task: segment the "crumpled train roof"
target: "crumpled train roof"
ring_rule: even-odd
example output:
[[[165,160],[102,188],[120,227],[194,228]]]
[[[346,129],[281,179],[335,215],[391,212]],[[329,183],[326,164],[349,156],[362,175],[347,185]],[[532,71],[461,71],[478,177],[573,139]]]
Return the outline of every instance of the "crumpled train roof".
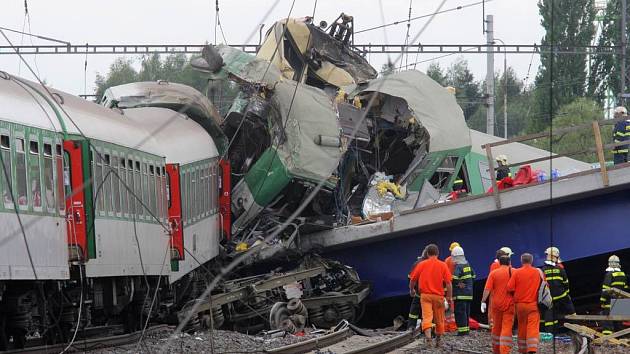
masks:
[[[429,152],[457,149],[471,145],[470,133],[464,118],[463,112],[457,103],[454,95],[450,93],[443,87],[426,75],[416,70],[409,70],[388,75],[372,80],[368,84],[357,86],[351,96],[372,92],[376,92],[404,99],[420,124],[428,130],[430,137]]]

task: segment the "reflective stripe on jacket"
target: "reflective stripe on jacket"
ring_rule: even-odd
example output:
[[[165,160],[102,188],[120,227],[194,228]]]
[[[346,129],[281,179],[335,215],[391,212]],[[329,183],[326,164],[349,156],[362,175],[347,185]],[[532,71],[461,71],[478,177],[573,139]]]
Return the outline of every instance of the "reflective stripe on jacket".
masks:
[[[476,276],[475,272],[469,264],[465,263],[466,264],[456,264],[455,269],[453,273],[452,279],[453,295],[453,299],[458,300],[472,300],[473,296],[473,283]]]

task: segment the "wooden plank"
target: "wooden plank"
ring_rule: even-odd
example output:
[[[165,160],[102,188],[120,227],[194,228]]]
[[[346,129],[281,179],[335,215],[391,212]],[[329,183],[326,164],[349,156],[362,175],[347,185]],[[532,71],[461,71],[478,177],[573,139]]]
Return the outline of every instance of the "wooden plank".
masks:
[[[571,320],[594,321],[630,321],[630,315],[580,315],[574,314],[565,316],[565,319]]]
[[[501,204],[498,187],[496,179],[494,164],[494,160],[492,155],[491,146],[486,145],[485,149],[486,151],[488,162],[488,167],[491,179],[493,190],[493,195],[495,200],[495,204],[497,209],[501,209]]]
[[[620,337],[625,335],[630,334],[630,328],[626,328],[626,329],[612,333],[612,334],[597,338],[594,342],[595,343],[599,344],[604,342],[605,341],[609,341],[612,339]],[[627,345],[627,340],[624,340],[626,343]]]
[[[579,334],[587,337],[592,339],[604,337],[605,335],[595,330],[585,326],[568,323],[564,323],[564,327],[565,327]],[[615,338],[613,338],[608,340],[608,342],[613,344],[620,345],[628,345],[626,341],[621,341]]]
[[[600,169],[602,180],[603,186],[609,186],[609,180],[604,156],[603,147],[599,125],[595,120],[592,124],[595,141],[597,152],[598,159],[600,164]]]
[[[614,288],[610,288],[608,291],[611,293],[613,293],[625,298],[630,298],[630,293],[627,292],[620,289]]]

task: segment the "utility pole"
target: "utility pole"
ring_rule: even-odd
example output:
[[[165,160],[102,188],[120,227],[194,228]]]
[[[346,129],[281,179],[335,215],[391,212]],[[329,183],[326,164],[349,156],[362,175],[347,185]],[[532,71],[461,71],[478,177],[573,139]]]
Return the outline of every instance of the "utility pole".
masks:
[[[486,96],[487,112],[487,123],[486,134],[495,135],[494,98],[495,93],[494,90],[494,44],[493,21],[493,15],[486,15],[486,32],[488,49],[487,54]]]
[[[621,47],[620,80],[620,90],[619,94],[620,100],[619,104],[622,105],[624,104],[626,91],[626,62],[627,40],[626,27],[627,5],[627,0],[621,0]]]

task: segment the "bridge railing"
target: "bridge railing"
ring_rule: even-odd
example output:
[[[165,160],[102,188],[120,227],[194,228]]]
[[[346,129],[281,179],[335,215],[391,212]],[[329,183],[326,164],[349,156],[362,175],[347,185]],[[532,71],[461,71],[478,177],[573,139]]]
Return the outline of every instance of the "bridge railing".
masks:
[[[577,125],[552,129],[548,131],[520,136],[500,141],[482,145],[481,148],[485,149],[489,167],[488,170],[492,184],[492,191],[497,208],[501,208],[501,203],[498,186],[496,178],[495,163],[492,149],[496,147],[509,144],[529,141],[542,138],[547,138],[551,139],[557,136],[588,129],[592,131],[593,135],[593,145],[589,148],[557,154],[551,152],[548,156],[511,163],[507,167],[516,167],[539,162],[548,161],[562,157],[568,157],[588,153],[596,153],[598,161],[600,166],[598,170],[601,175],[602,184],[604,187],[609,185],[609,181],[604,152],[608,150],[613,150],[616,146],[629,145],[628,141],[607,144],[603,144],[600,126],[613,125],[620,121],[630,119],[627,115],[619,118],[604,120],[599,120]],[[589,173],[594,173],[592,169]],[[554,181],[551,178],[550,182]]]

